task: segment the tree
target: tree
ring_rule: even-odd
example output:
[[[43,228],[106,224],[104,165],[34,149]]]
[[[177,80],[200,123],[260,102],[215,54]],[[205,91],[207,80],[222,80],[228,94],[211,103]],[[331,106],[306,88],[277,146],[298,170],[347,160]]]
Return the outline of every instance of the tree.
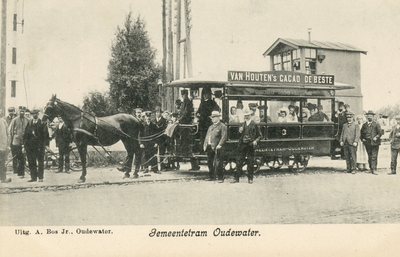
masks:
[[[108,67],[109,72],[107,80],[110,84],[110,96],[117,109],[126,112],[131,113],[134,108],[139,107],[149,109],[158,104],[158,87],[157,83],[160,73],[160,69],[155,62],[155,49],[151,47],[150,41],[145,27],[145,23],[138,16],[135,22],[132,21],[132,12],[127,15],[123,28],[117,27],[116,38],[111,47],[111,57]]]
[[[379,114],[387,115],[389,118],[393,118],[395,116],[400,114],[400,102],[397,102],[397,103],[380,108],[377,112]]]
[[[94,114],[99,117],[102,117],[112,115],[117,113],[117,110],[112,102],[110,97],[109,96],[108,92],[102,93],[98,91],[93,91],[88,93],[88,95],[84,97],[84,101],[83,102],[84,104],[82,108],[83,110]]]

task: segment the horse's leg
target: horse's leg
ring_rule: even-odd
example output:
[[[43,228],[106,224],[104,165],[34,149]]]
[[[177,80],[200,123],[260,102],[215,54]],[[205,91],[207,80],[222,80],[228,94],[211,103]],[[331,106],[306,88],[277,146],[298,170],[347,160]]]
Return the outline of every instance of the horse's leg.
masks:
[[[131,139],[123,139],[122,141],[124,145],[127,152],[127,156],[125,161],[122,165],[122,167],[119,167],[118,170],[125,172],[125,174],[124,178],[129,178],[130,176],[129,174],[131,170],[133,160],[134,150],[134,141]]]
[[[86,179],[86,177],[85,179],[87,173],[86,168],[86,163],[87,149],[87,145],[83,143],[79,143],[81,144],[78,144],[78,149],[81,161],[82,167],[82,173],[80,179],[79,177],[78,183],[84,183]]]

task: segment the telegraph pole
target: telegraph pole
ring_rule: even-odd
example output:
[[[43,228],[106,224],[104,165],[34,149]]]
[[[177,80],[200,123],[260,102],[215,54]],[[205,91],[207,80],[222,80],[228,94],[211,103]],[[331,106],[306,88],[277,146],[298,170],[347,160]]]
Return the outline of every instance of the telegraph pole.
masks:
[[[162,21],[163,39],[163,50],[162,69],[162,83],[166,83],[167,82],[166,73],[166,67],[167,51],[166,28],[166,0],[162,0]]]
[[[176,13],[177,11],[176,18],[176,72],[175,79],[179,80],[180,78],[180,64],[181,66],[180,59],[180,53],[181,33],[181,0],[176,0]]]
[[[7,0],[2,0],[2,15],[1,36],[1,54],[0,83],[0,108],[1,116],[6,115],[6,61],[6,56],[7,34]]]
[[[191,46],[190,33],[191,25],[190,20],[191,22],[190,8],[189,3],[190,5],[190,0],[184,0],[185,6],[185,25],[186,29],[185,52],[185,56],[186,56],[185,60],[185,64],[187,68],[187,73],[188,77],[192,77],[193,76],[192,71],[192,63]]]

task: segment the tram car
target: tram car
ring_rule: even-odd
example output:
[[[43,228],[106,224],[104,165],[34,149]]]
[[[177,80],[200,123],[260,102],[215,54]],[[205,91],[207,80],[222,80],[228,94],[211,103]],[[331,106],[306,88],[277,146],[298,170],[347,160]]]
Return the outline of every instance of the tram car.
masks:
[[[258,124],[262,133],[262,137],[256,149],[255,160],[256,170],[265,165],[272,169],[278,169],[285,165],[294,171],[302,171],[307,167],[310,156],[330,156],[335,153],[335,142],[338,138],[339,123],[335,117],[335,111],[337,104],[335,97],[336,90],[350,89],[354,87],[344,84],[335,82],[333,75],[315,75],[284,71],[253,72],[249,71],[228,71],[226,80],[211,78],[191,78],[174,81],[163,86],[187,90],[194,106],[193,119],[193,124],[179,125],[176,129],[173,141],[173,149],[168,158],[175,159],[205,159],[206,155],[202,151],[196,112],[202,100],[202,92],[211,90],[214,99],[221,109],[222,121],[228,126],[228,137],[222,153],[227,166],[234,167],[237,154],[237,148],[240,135],[239,130],[240,124],[243,120],[243,109],[250,109],[253,113],[252,117]]]

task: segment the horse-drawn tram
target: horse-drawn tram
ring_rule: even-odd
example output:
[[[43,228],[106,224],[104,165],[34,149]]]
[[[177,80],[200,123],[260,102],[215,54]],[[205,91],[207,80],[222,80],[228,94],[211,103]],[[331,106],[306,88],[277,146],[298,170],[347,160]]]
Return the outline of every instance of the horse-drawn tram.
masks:
[[[173,87],[188,91],[194,106],[193,123],[177,127],[173,137],[173,147],[168,157],[176,160],[190,158],[205,159],[205,155],[202,151],[201,135],[197,121],[197,108],[203,100],[203,93],[211,91],[214,100],[220,108],[222,115],[222,121],[226,124],[228,129],[227,142],[222,153],[226,164],[226,168],[234,166],[238,143],[240,135],[239,130],[240,124],[243,120],[243,111],[249,108],[252,112],[251,118],[258,123],[262,133],[262,137],[255,151],[255,163],[258,169],[264,164],[273,170],[285,165],[294,171],[301,171],[305,169],[311,156],[330,156],[333,142],[337,136],[338,124],[334,117],[336,104],[335,97],[335,90],[351,89],[351,86],[335,82],[333,75],[312,75],[286,71],[249,72],[244,71],[228,71],[227,80],[203,78],[191,78],[174,81],[163,86]]]

